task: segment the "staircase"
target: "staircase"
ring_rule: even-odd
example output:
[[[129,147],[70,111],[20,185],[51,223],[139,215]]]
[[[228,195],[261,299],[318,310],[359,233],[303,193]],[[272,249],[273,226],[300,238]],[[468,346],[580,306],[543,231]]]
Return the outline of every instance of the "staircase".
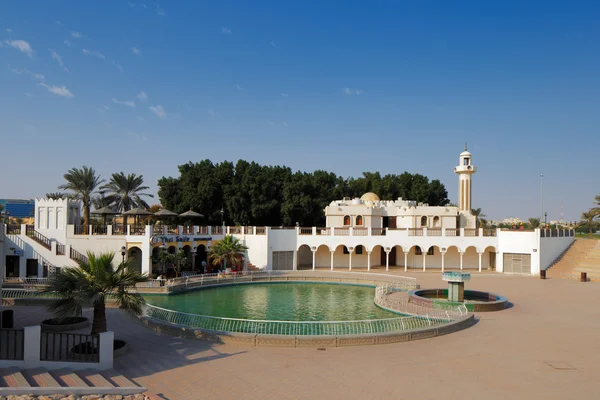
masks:
[[[554,262],[547,271],[547,276],[551,278],[568,279],[580,279],[580,272],[586,272],[589,280],[600,280],[600,240],[586,239],[578,239]]]
[[[256,267],[256,266],[252,264],[248,264],[247,267],[247,271],[259,271],[260,269]]]
[[[73,370],[66,368],[49,371],[41,368],[22,370],[12,367],[10,368],[0,369],[0,396],[21,395],[27,394],[40,395],[62,394],[89,395],[93,394],[100,395],[128,395],[146,392],[146,388],[137,385],[113,369],[103,371],[89,370]]]

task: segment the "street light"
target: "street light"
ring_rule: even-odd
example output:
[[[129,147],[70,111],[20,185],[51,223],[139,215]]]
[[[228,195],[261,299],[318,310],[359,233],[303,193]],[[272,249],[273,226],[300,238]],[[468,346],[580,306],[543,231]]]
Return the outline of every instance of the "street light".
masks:
[[[540,220],[544,220],[544,214],[543,195],[543,174],[540,174],[540,187],[541,205],[541,216]]]
[[[125,246],[122,246],[121,249],[122,260],[123,264],[125,260],[125,257],[127,250]]]
[[[223,206],[219,212],[221,215],[221,226],[224,226],[224,221],[223,219],[224,215],[224,211]]]
[[[195,269],[195,262],[197,250],[197,248],[195,245],[192,249],[191,253],[192,255],[192,270],[194,273]]]

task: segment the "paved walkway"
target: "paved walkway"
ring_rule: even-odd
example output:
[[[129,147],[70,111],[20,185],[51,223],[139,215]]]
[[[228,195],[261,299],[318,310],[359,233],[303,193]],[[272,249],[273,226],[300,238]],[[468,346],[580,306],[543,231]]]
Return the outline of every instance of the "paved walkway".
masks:
[[[168,399],[379,399],[406,398],[432,399],[445,398],[468,399],[594,399],[600,397],[600,284],[561,280],[540,280],[536,278],[493,274],[474,274],[466,288],[491,291],[507,296],[514,306],[502,312],[479,314],[479,322],[467,330],[437,338],[387,345],[327,349],[261,348],[248,348],[235,345],[220,345],[159,335],[142,326],[117,310],[108,310],[109,328],[130,344],[129,352],[115,361],[115,369]],[[17,324],[38,323],[43,314],[41,308],[17,307]],[[415,276],[423,287],[445,287],[438,273],[397,273],[403,275]]]

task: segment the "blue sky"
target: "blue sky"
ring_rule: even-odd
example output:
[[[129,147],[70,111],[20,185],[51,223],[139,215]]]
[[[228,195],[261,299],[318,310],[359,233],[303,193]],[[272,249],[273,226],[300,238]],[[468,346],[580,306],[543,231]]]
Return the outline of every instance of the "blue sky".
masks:
[[[559,219],[562,201],[567,219],[576,219],[600,191],[598,152],[600,141],[600,46],[600,2],[515,1],[344,1],[188,1],[166,2],[126,1],[0,2],[0,128],[3,170],[0,198],[38,197],[62,184],[62,174],[72,166],[91,165],[105,177],[117,171],[141,173],[154,191],[159,177],[177,174],[177,164],[208,158],[214,161],[245,159],[265,164],[285,164],[295,170],[325,169],[344,176],[358,176],[363,170],[386,173],[417,172],[442,181],[455,201],[458,183],[453,171],[466,140],[476,166],[473,204],[492,218],[539,216],[540,212],[540,173],[544,173],[544,201],[549,219]]]

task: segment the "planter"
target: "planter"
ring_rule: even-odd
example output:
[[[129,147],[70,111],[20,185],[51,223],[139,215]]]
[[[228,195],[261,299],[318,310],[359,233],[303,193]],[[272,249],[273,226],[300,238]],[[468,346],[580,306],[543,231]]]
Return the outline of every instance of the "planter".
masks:
[[[41,325],[41,329],[45,331],[57,332],[61,332],[75,330],[84,328],[89,325],[89,320],[85,317],[69,317],[60,319],[56,318],[49,319],[42,321]]]
[[[86,357],[84,355],[97,354],[98,349],[89,342],[84,342],[86,343],[81,343],[72,347],[70,351],[74,356],[79,357]],[[113,358],[116,358],[126,353],[128,347],[126,342],[122,340],[113,340]]]

